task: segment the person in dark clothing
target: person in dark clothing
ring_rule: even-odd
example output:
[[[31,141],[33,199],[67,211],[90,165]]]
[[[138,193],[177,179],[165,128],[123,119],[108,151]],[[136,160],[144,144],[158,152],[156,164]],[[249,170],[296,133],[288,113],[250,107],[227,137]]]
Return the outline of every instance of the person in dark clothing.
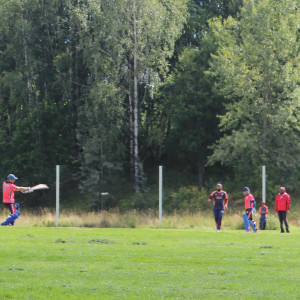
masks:
[[[222,226],[222,220],[224,213],[225,209],[227,208],[228,202],[228,196],[226,192],[222,190],[222,184],[217,184],[217,188],[214,192],[213,191],[209,197],[208,202],[210,202],[213,198],[214,200],[214,205],[213,209],[217,232],[220,232],[220,230]]]

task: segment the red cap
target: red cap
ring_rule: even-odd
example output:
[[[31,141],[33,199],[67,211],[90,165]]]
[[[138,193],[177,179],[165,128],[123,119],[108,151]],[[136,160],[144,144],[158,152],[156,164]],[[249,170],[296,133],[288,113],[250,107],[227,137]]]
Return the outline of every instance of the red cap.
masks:
[[[286,191],[286,188],[285,187],[281,187],[280,190]]]

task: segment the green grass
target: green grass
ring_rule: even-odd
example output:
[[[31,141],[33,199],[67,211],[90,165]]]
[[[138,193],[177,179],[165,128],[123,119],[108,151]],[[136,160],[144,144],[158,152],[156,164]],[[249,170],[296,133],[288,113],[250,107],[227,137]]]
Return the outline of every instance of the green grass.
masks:
[[[300,229],[292,227],[292,234],[280,234],[276,231],[267,231],[256,234],[248,234],[241,231],[225,230],[219,234],[210,229],[119,229],[23,227],[0,227],[0,270],[0,299],[208,299],[299,299],[300,265]]]

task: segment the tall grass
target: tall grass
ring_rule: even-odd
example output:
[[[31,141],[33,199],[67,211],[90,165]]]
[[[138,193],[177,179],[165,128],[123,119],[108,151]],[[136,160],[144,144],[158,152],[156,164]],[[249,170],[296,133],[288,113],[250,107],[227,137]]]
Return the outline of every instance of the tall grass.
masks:
[[[89,212],[61,212],[59,225],[62,227],[89,227],[112,228],[136,228],[140,227],[155,228],[159,226],[157,211],[150,210],[143,212],[133,210],[125,212],[113,211]],[[188,212],[176,212],[163,216],[163,228],[214,228],[214,221],[212,211],[208,211],[192,213]],[[21,215],[16,222],[16,225],[23,226],[33,226],[52,227],[56,225],[56,216],[54,211],[45,209],[35,212],[23,211]],[[233,212],[224,215],[223,222],[223,227],[229,229],[244,229],[241,213]],[[273,230],[278,229],[279,225],[278,218],[274,215],[270,214],[268,217],[267,228]],[[295,212],[289,216],[290,223],[296,226],[300,226],[300,213]],[[0,216],[3,221],[7,218],[7,212],[3,210]],[[255,221],[259,224],[259,216],[255,215]]]

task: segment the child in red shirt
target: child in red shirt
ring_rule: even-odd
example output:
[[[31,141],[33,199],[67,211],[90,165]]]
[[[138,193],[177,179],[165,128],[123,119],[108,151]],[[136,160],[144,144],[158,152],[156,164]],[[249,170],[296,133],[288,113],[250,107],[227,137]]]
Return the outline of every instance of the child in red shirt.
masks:
[[[268,207],[267,207],[265,202],[262,202],[261,205],[260,209],[259,207],[260,219],[260,230],[265,230],[267,221]]]

